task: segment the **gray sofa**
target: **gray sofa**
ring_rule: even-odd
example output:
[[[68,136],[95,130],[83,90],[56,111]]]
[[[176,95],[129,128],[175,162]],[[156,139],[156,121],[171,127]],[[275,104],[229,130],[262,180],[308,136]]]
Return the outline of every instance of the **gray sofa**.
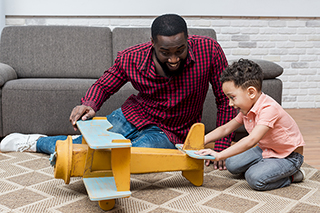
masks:
[[[4,28],[2,32],[0,46],[0,138],[14,132],[25,133],[39,133],[48,135],[71,134],[80,134],[75,132],[69,122],[69,115],[74,106],[80,104],[80,100],[85,94],[87,90],[103,73],[107,69],[112,65],[118,51],[130,46],[150,40],[150,28],[116,28],[112,30],[106,27],[68,26],[10,26]],[[263,91],[271,96],[281,104],[282,90],[282,82],[277,77],[283,73],[283,68],[272,62],[261,60],[254,60],[262,67],[264,74]],[[101,116],[107,115],[117,108],[133,93],[137,93],[129,82],[107,101],[96,115]],[[204,108],[202,121],[206,126],[206,131],[210,131],[215,127],[216,115],[216,106],[213,91],[209,89]],[[217,39],[214,29],[196,29],[190,28],[189,33],[209,36]],[[244,128],[237,130],[236,138],[242,137],[245,133]]]

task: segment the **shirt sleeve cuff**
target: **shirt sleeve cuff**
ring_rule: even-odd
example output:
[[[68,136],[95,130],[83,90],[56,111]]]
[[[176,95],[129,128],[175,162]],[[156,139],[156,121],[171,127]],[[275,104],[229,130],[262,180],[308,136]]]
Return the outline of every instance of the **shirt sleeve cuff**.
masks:
[[[98,111],[98,107],[96,105],[93,101],[84,101],[80,104],[91,107],[96,113]]]

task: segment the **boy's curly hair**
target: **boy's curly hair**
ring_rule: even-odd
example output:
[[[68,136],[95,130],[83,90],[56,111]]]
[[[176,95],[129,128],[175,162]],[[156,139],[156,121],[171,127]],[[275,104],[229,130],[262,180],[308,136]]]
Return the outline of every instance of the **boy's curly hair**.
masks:
[[[247,59],[242,59],[242,58],[238,61],[231,64],[233,65],[228,66],[222,73],[220,80],[223,85],[224,82],[233,81],[236,87],[241,87],[242,89],[246,89],[251,86],[255,87],[260,92],[262,88],[263,74],[262,70],[259,65],[252,61]]]

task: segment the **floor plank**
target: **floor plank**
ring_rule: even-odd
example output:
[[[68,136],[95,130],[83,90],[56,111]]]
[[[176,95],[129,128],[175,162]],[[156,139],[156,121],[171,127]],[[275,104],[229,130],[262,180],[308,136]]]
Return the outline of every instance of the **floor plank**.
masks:
[[[302,134],[304,138],[306,145],[304,148],[304,159],[306,163],[320,170],[320,133],[319,135],[320,129],[320,108],[316,108],[318,109],[285,109],[293,118],[297,123]]]

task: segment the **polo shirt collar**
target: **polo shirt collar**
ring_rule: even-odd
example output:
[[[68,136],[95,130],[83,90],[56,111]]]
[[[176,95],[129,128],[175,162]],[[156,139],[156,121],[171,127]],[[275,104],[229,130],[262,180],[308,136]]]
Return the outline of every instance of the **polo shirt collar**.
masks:
[[[257,101],[250,110],[247,114],[246,116],[249,116],[250,112],[251,113],[257,114],[257,113],[259,110],[261,105],[264,101],[266,97],[266,95],[262,92],[260,97],[259,97]]]

